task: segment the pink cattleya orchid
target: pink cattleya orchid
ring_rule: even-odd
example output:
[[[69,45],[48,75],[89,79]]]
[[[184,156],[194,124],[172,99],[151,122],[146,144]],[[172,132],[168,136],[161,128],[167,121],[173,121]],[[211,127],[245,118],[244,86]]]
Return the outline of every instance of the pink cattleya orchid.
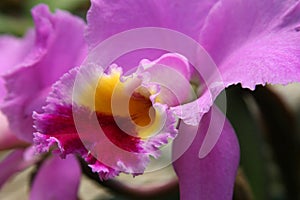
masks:
[[[117,1],[93,0],[91,9],[88,14],[88,31],[87,40],[91,48],[112,35],[130,29],[149,26],[169,28],[184,33],[199,42],[211,56],[218,67],[225,87],[240,83],[243,87],[253,89],[259,84],[284,84],[300,81],[300,39],[299,30],[300,2],[292,0],[282,1],[248,1],[244,0],[236,1],[228,0],[212,1],[208,0],[183,2],[184,1]],[[218,141],[211,152],[205,158],[199,159],[198,154],[205,134],[209,114],[214,111],[210,109],[213,101],[220,92],[214,93],[211,99],[206,96],[209,91],[204,91],[198,99],[190,103],[181,106],[178,115],[185,123],[195,125],[195,121],[201,119],[198,134],[190,147],[181,158],[174,162],[174,166],[179,178],[181,199],[231,199],[233,187],[234,178],[238,163],[239,152],[238,144],[235,138],[233,129],[226,123]],[[175,141],[173,148],[173,153],[184,146],[190,127],[183,126],[179,127],[178,137]],[[123,59],[122,66],[134,66],[138,64],[140,57],[131,57],[127,60]],[[157,55],[148,53],[146,57],[152,59]],[[198,112],[193,109],[198,107],[204,108]],[[219,122],[211,121],[212,125]]]
[[[149,161],[149,156],[159,157],[159,147],[176,137],[173,146],[174,167],[179,179],[181,199],[231,199],[236,172],[239,161],[239,146],[234,131],[227,119],[219,132],[218,125],[224,116],[212,103],[223,89],[231,85],[240,83],[243,87],[253,89],[259,84],[284,84],[300,81],[300,37],[299,33],[300,21],[300,2],[295,0],[279,1],[267,1],[225,0],[213,1],[209,0],[184,2],[179,0],[143,1],[130,0],[125,1],[93,0],[88,15],[88,25],[86,39],[91,51],[108,38],[123,31],[144,27],[160,27],[178,31],[192,38],[201,44],[210,55],[216,64],[223,82],[216,92],[211,93],[205,86],[195,98],[188,82],[197,77],[188,60],[182,55],[151,50],[141,50],[117,60],[118,65],[111,65],[109,71],[94,63],[85,63],[67,73],[56,83],[47,99],[47,105],[41,111],[45,96],[30,103],[29,112],[35,111],[34,117],[36,130],[34,137],[36,148],[40,153],[46,151],[54,144],[58,145],[57,151],[63,158],[69,154],[79,154],[102,179],[112,178],[122,172],[137,175],[142,173]],[[12,124],[21,122],[8,116],[18,117],[18,109],[9,110],[10,103],[22,101],[18,97],[25,93],[29,99],[49,91],[49,85],[56,81],[60,75],[81,62],[76,63],[68,62],[67,68],[53,70],[58,73],[49,80],[42,69],[36,71],[32,69],[37,74],[41,73],[41,80],[47,84],[36,92],[28,94],[26,89],[22,94],[16,87],[8,87],[9,96],[3,108]],[[19,67],[15,85],[19,85],[21,81],[33,79],[30,68]],[[120,102],[127,101],[129,106],[129,112],[125,112]],[[58,64],[63,58],[52,56],[48,58]],[[218,81],[212,72],[209,84],[214,84]],[[6,81],[11,84],[13,75],[6,76]],[[115,104],[110,102],[115,99],[119,109],[114,110]],[[171,91],[165,88],[174,88],[173,84],[179,88]],[[125,75],[124,71],[131,71],[131,76]],[[68,50],[75,51],[75,47],[68,46]],[[130,70],[135,66],[139,66],[137,71]],[[48,29],[44,27],[41,32],[47,33]],[[22,129],[21,125],[17,124],[18,130]],[[200,78],[198,88],[203,82]],[[186,149],[187,142],[192,144]],[[44,44],[44,37],[39,40]],[[94,118],[98,124],[92,123]],[[99,122],[102,129],[97,128]],[[210,151],[200,151],[203,148]],[[64,38],[60,43],[65,43]]]
[[[33,111],[37,111],[41,110],[52,84],[63,74],[76,65],[80,64],[86,55],[87,49],[83,35],[85,27],[85,23],[81,19],[59,10],[55,14],[51,14],[47,6],[41,5],[33,8],[32,13],[35,24],[35,30],[29,30],[23,39],[10,36],[0,36],[0,63],[1,61],[0,73],[3,78],[0,83],[0,98],[2,111],[1,115],[0,150],[6,149],[19,148],[7,156],[0,164],[0,187],[14,174],[36,163],[41,159],[35,156],[31,145],[32,144],[33,120],[31,116]],[[79,164],[72,155],[65,160],[60,161],[57,156],[53,156],[42,165],[33,183],[33,187],[30,195],[30,199],[56,199],[59,197],[69,199],[77,199],[77,195],[80,177],[80,169]],[[58,186],[49,192],[49,184]],[[69,185],[67,191],[64,191],[64,183]],[[64,178],[60,177],[64,174]],[[6,91],[4,87],[5,82]]]

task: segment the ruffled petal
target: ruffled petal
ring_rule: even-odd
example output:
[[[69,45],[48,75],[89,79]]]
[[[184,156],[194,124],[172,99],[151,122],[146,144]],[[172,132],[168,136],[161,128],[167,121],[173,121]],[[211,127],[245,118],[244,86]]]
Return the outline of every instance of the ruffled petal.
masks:
[[[254,89],[255,85],[268,83],[277,84],[286,84],[291,82],[300,81],[300,45],[300,34],[299,30],[300,24],[300,1],[273,1],[269,0],[265,1],[239,1],[223,0],[216,4],[210,13],[201,32],[200,42],[210,54],[219,67],[226,86],[233,84],[241,83],[243,87]],[[231,12],[233,7],[236,12]]]
[[[200,38],[200,42],[212,57],[218,67],[216,74],[220,74],[222,78],[212,75],[209,79],[213,81],[208,85],[209,90],[204,90],[198,100],[180,107],[174,108],[174,112],[187,123],[194,125],[200,121],[203,114],[207,112],[220,92],[226,87],[239,83],[246,88],[254,89],[256,85],[263,84],[286,84],[300,81],[300,45],[300,34],[299,30],[300,24],[300,2],[290,1],[256,1],[258,2],[241,1],[237,2],[228,0],[224,0],[217,3],[211,10],[201,32]],[[231,12],[233,7],[236,12]]]
[[[275,2],[271,0],[261,1],[257,0],[249,2],[250,1],[242,1],[222,0],[216,3],[209,13],[205,21],[205,24],[202,29],[199,39],[200,44],[208,51],[218,65],[228,56],[248,42],[258,39],[265,34],[270,33],[270,31],[275,31],[274,27],[283,21],[283,15],[297,2],[292,0],[282,1],[277,1]],[[288,20],[295,20],[297,18],[292,18]],[[233,8],[235,12],[231,12]]]
[[[234,84],[241,83],[242,87],[251,89],[255,89],[255,86],[261,84],[263,85],[268,84],[286,84],[294,82],[300,82],[300,48],[298,44],[300,43],[300,32],[296,32],[295,30],[279,30],[276,32],[265,35],[254,41],[250,42],[246,45],[232,54],[220,67],[220,70],[223,76],[225,86],[228,86]],[[300,19],[299,24],[300,26]]]
[[[85,24],[81,19],[59,10],[55,14],[51,14],[47,6],[43,5],[39,5],[32,10],[32,13],[36,27],[35,28],[35,42],[31,49],[28,49],[28,54],[18,63],[14,66],[14,70],[4,76],[8,93],[5,99],[2,109],[7,116],[12,130],[16,133],[18,137],[32,143],[33,122],[31,117],[33,110],[37,111],[41,111],[41,107],[45,104],[45,99],[51,85],[62,75],[70,69],[80,64],[85,56],[87,50],[84,39],[84,34]]]
[[[12,176],[16,173],[21,171],[25,169],[30,166],[36,162],[36,159],[33,157],[26,156],[26,154],[28,150],[22,149],[23,150],[19,149],[21,150],[16,150],[11,153],[5,158],[0,163],[0,187]]]
[[[80,154],[87,162],[94,172],[98,173],[101,179],[106,179],[111,178],[117,175],[121,172],[137,175],[143,173],[147,164],[150,161],[149,156],[158,157],[160,153],[158,149],[162,145],[167,143],[169,138],[175,138],[177,131],[175,128],[176,121],[173,115],[169,110],[167,105],[161,104],[155,101],[156,92],[159,92],[159,88],[149,82],[145,81],[138,75],[123,77],[121,68],[114,66],[110,67],[110,72],[104,73],[102,67],[95,65],[90,65],[73,69],[58,82],[54,86],[53,90],[48,99],[48,104],[44,109],[44,113],[40,114],[34,114],[35,126],[38,132],[34,134],[34,140],[36,148],[39,152],[48,151],[50,146],[57,143],[58,149],[56,150],[63,158],[68,154]],[[151,111],[155,115],[149,116]]]
[[[173,158],[175,161],[173,164],[179,179],[180,193],[180,199],[184,200],[205,199],[216,200],[220,199],[225,200],[231,200],[233,193],[235,179],[239,162],[239,144],[233,129],[227,120],[221,123],[212,116],[217,114],[217,118],[224,118],[223,114],[215,108],[214,108],[203,117],[199,127],[191,126],[182,123],[179,128],[179,136],[174,140],[173,147]],[[200,148],[203,148],[203,143],[209,132],[220,135],[218,142],[214,146],[213,150],[204,158],[199,158],[199,152]],[[220,130],[220,123],[222,127]]]
[[[78,200],[78,195],[77,197],[78,192],[81,174],[81,170],[78,162],[74,156],[68,156],[65,160],[55,156],[53,156],[44,162],[40,168],[34,180],[30,194],[30,200],[39,200],[43,199],[48,200],[59,199]]]
[[[5,35],[0,37],[0,61],[1,65],[0,70],[0,76],[1,76],[12,71],[14,67],[22,61],[28,53],[28,51],[32,48],[34,41],[34,36],[33,31],[29,30],[24,39],[20,39],[12,36]],[[4,85],[4,81],[1,77],[0,82],[0,103],[1,103],[6,93],[6,91]]]

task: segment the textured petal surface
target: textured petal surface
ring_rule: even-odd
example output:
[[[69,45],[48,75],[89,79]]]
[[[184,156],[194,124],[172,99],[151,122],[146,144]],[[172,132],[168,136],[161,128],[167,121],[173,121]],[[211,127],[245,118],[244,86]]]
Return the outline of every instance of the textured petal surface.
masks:
[[[145,27],[155,27],[168,28],[185,34],[197,40],[201,28],[204,22],[205,17],[210,9],[217,0],[205,0],[201,1],[195,0],[191,0],[188,2],[184,2],[180,0],[132,0],[126,1],[119,0],[115,1],[105,0],[93,0],[91,8],[88,13],[87,19],[88,23],[87,39],[90,49],[94,48],[100,43],[111,36],[130,29]],[[156,59],[164,53],[167,53],[165,51],[149,49],[143,49],[134,51],[122,56],[114,62],[120,66],[128,68],[137,67],[141,59],[148,59],[152,60]],[[125,46],[129,43],[134,42],[134,38],[131,40],[125,41],[121,44]],[[168,38],[162,34],[161,37],[167,40]]]
[[[268,0],[264,1],[240,1],[222,0],[215,4],[209,14],[201,31],[199,42],[203,45],[216,63],[223,80],[223,83],[212,82],[209,88],[216,88],[212,91],[204,91],[198,100],[175,110],[180,118],[184,119],[186,123],[195,125],[209,109],[217,96],[224,88],[234,84],[241,83],[243,87],[254,89],[257,84],[284,84],[300,81],[300,33],[299,29],[300,25],[300,1],[272,1]],[[210,80],[214,80],[213,74]],[[232,7],[235,8],[233,13]]]
[[[192,0],[188,2],[184,2],[179,0],[135,0],[123,1],[119,0],[115,1],[103,0],[92,0],[92,6],[88,14],[88,33],[87,37],[90,48],[94,48],[98,43],[117,33],[135,28],[146,27],[161,27],[173,29],[186,34],[195,39],[197,39],[199,34],[200,28],[202,27],[205,17],[210,9],[216,1],[202,1]]]
[[[291,0],[283,1],[278,0],[274,1],[269,0],[263,1],[238,1],[222,0],[215,5],[206,20],[204,27],[201,32],[200,42],[210,54],[219,67],[224,79],[226,85],[241,83],[243,87],[254,89],[257,84],[273,83],[274,84],[278,83],[283,84],[296,81],[300,81],[300,45],[300,34],[299,30],[300,22],[300,2]],[[231,11],[234,6],[234,12]]]
[[[176,172],[179,178],[180,192],[180,199],[185,200],[207,199],[212,200],[231,200],[232,198],[235,178],[239,162],[239,145],[233,129],[227,120],[222,130],[218,128],[220,122],[211,117],[213,114],[220,115],[224,115],[218,110],[214,108],[203,117],[199,127],[189,126],[182,123],[180,126],[178,137],[174,140],[173,147],[173,158],[177,160],[173,164]],[[220,139],[218,141],[211,152],[205,157],[201,159],[199,157],[199,151],[208,130],[217,132],[221,131]]]
[[[85,43],[83,34],[85,26],[84,22],[80,19],[62,11],[58,11],[54,14],[51,14],[48,8],[44,5],[39,5],[32,10],[32,14],[35,22],[35,42],[31,49],[28,49],[28,55],[21,61],[14,66],[14,70],[5,76],[5,80],[8,92],[2,108],[4,113],[7,115],[12,129],[20,138],[30,142],[32,141],[33,124],[31,116],[33,110],[37,111],[41,111],[41,107],[45,104],[45,99],[52,84],[62,75],[70,69],[80,64],[86,54],[87,49]]]
[[[252,42],[250,42],[245,46],[238,50],[225,61],[220,67],[221,72],[226,86],[234,84],[241,83],[243,87],[254,89],[256,85],[260,84],[264,85],[268,83],[271,84],[287,84],[293,82],[300,82],[300,48],[298,44],[300,43],[300,31],[299,33],[293,30],[286,31],[284,30],[280,30],[277,32],[262,36],[258,39]]]
[[[53,156],[44,162],[40,168],[34,180],[30,194],[30,200],[39,200],[43,199],[48,200],[57,200],[62,199],[75,200],[79,199],[77,195],[80,181],[81,174],[81,170],[78,162],[74,156],[68,156],[65,160],[55,156]]]
[[[12,176],[16,173],[21,171],[25,169],[35,163],[35,161],[34,157],[27,157],[26,154],[26,150],[15,150],[6,157],[0,163],[0,187]]]

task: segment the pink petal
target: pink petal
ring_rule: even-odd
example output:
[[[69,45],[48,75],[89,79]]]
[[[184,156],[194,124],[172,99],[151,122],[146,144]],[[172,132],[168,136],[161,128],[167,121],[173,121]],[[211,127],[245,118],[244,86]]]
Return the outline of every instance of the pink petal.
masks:
[[[34,180],[30,194],[30,200],[42,200],[40,199],[49,200],[58,199],[75,200],[79,199],[77,195],[80,181],[81,174],[81,170],[78,162],[74,156],[70,156],[65,159],[62,159],[58,157],[53,156],[44,162],[40,168]]]
[[[214,76],[210,77],[212,81],[207,90],[202,93],[198,100],[178,108],[174,108],[174,112],[188,124],[195,125],[209,109],[218,95],[224,88],[234,84],[241,83],[243,87],[254,89],[257,84],[286,84],[300,81],[300,45],[300,36],[299,32],[300,22],[299,18],[300,14],[300,2],[290,1],[254,1],[256,2],[223,0],[214,5],[210,12],[202,29],[199,41],[213,58],[219,68],[219,72],[223,78],[222,83],[219,83],[219,78]],[[233,13],[232,11],[233,6],[235,8]],[[211,88],[214,88],[212,93]]]
[[[252,42],[250,42],[242,48],[233,53],[220,67],[221,72],[226,86],[234,84],[241,83],[243,87],[254,89],[256,85],[261,84],[263,85],[268,84],[286,84],[294,82],[300,82],[300,48],[298,44],[300,43],[300,34],[296,32],[282,30],[277,32],[262,36],[258,39]]]
[[[5,150],[14,148],[18,148],[28,146],[29,144],[17,138],[15,134],[9,129],[7,120],[5,116],[0,112],[0,150]]]
[[[255,85],[268,83],[275,84],[286,84],[291,82],[300,81],[300,45],[300,34],[298,29],[300,25],[300,2],[292,1],[273,1],[269,0],[263,1],[237,1],[223,0],[216,4],[209,14],[201,33],[200,38],[200,42],[210,54],[219,67],[226,86],[234,84],[241,83],[243,87],[254,89]],[[234,12],[231,11],[234,7]]]
[[[94,48],[98,43],[117,33],[134,28],[147,27],[162,27],[172,29],[184,33],[197,40],[201,26],[202,27],[205,17],[210,9],[216,1],[206,0],[202,1],[192,0],[188,2],[184,2],[180,0],[134,0],[124,1],[96,0],[92,0],[92,6],[88,13],[88,25],[87,38],[90,48]]]
[[[26,151],[25,149],[21,149],[19,150],[15,150],[6,157],[0,163],[0,187],[12,176],[16,173],[21,171],[25,169],[35,163],[36,159],[35,161],[34,157],[30,157],[26,156]]]
[[[3,75],[8,73],[13,70],[15,66],[21,62],[28,53],[28,51],[32,48],[34,40],[34,36],[33,31],[29,31],[23,40],[12,36],[5,35],[0,37],[0,61],[1,65],[0,70],[0,75],[3,76]],[[6,92],[4,85],[4,81],[1,76],[0,83],[0,101],[1,103],[4,96],[5,96]]]
[[[183,122],[180,126],[178,136],[175,140],[173,146],[173,159],[177,159],[173,164],[176,172],[179,178],[180,190],[180,199],[185,200],[201,199],[218,200],[231,200],[232,198],[235,178],[239,162],[239,144],[233,129],[226,119],[224,126],[220,131],[220,122],[211,117],[214,115],[222,115],[216,118],[222,117],[223,114],[217,109],[213,108],[210,112],[204,115],[199,127],[185,125]],[[199,151],[202,146],[208,130],[220,136],[212,151],[205,158],[199,158]]]
[[[217,0],[205,0],[201,1],[195,0],[191,0],[188,2],[184,2],[180,0],[131,0],[127,1],[93,0],[91,8],[88,13],[87,19],[88,23],[87,38],[90,50],[94,48],[100,43],[112,36],[118,33],[135,28],[148,27],[155,27],[168,28],[185,34],[197,40],[206,15],[216,1]],[[141,59],[155,60],[166,51],[143,48],[142,50],[137,50],[121,56],[110,64],[115,63],[124,68],[124,72],[131,68],[137,67]],[[123,41],[121,46],[127,46],[126,42],[131,43],[135,42],[133,37],[132,40]],[[162,34],[162,38],[167,37]]]
[[[34,41],[34,34],[32,30],[31,30],[25,35],[26,36],[22,39],[12,36],[6,35],[2,35],[0,38],[0,60],[1,66],[0,71],[2,75],[12,70],[15,65],[20,64],[21,61],[26,57],[29,52],[28,51],[32,48]]]
[[[63,11],[58,11],[54,14],[51,14],[47,6],[43,5],[39,5],[32,10],[32,14],[35,22],[35,42],[31,49],[28,49],[28,54],[18,63],[14,66],[14,70],[5,76],[5,80],[8,92],[3,107],[3,111],[7,116],[11,127],[18,137],[32,143],[33,123],[31,116],[33,111],[41,111],[41,107],[45,104],[45,98],[49,91],[52,84],[62,75],[70,69],[81,63],[86,54],[87,50],[84,39],[84,33],[85,25],[83,20]]]
[[[179,105],[180,104],[191,101],[197,97],[193,90],[190,83],[191,74],[192,74],[189,63],[185,57],[179,54],[172,53],[168,53],[163,55],[156,60],[152,61],[146,60],[145,59],[141,61],[141,66],[139,70],[138,74],[142,75],[146,75],[150,82],[155,83],[161,86],[161,90],[159,95],[163,102],[169,106]]]
[[[230,0],[222,0],[215,4],[205,21],[205,25],[204,25],[200,35],[199,41],[211,55],[217,64],[218,64],[234,51],[238,49],[247,42],[259,37],[261,34],[273,31],[275,26],[282,22],[282,15],[296,2],[291,0],[283,1],[275,1],[269,0],[261,1],[257,0],[249,2],[250,1],[240,1],[238,2]],[[234,13],[232,11],[234,7]]]
[[[192,72],[191,73],[191,68],[187,59],[183,56],[179,54],[175,53],[167,53],[163,55],[156,60],[152,61],[152,62],[148,60],[142,60],[141,63],[145,68],[149,68],[150,71],[152,69],[150,68],[155,68],[156,65],[160,65],[161,66],[156,68],[168,67],[173,69],[179,74],[185,78],[186,80],[190,80]]]

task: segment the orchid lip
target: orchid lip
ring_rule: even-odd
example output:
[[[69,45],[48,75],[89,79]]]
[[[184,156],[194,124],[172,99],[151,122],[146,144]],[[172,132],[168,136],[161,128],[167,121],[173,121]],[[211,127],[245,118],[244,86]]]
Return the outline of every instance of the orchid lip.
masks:
[[[110,68],[110,74],[103,74],[99,79],[95,87],[94,108],[97,115],[109,116],[113,117],[117,126],[124,132],[135,137],[140,137],[145,139],[157,133],[162,129],[165,119],[163,112],[159,110],[159,106],[156,98],[160,91],[153,85],[143,84],[139,77],[127,77],[122,81],[122,68]],[[131,86],[133,85],[137,88]]]
[[[61,78],[54,86],[47,100],[48,104],[44,108],[44,113],[40,114],[34,114],[35,126],[38,132],[34,134],[34,139],[36,147],[40,152],[49,151],[53,145],[57,144],[57,151],[63,157],[69,154],[79,153],[88,163],[94,171],[98,173],[104,179],[110,178],[117,175],[121,172],[128,173],[135,175],[142,174],[145,170],[146,166],[150,161],[150,156],[158,158],[160,154],[160,148],[176,136],[177,132],[176,126],[178,121],[170,109],[169,102],[174,103],[178,100],[174,99],[175,95],[170,99],[170,92],[167,87],[170,82],[160,85],[153,75],[157,75],[157,72],[151,68],[139,71],[128,76],[123,76],[122,68],[113,64],[105,74],[104,69],[95,64],[88,64],[72,70]],[[182,76],[178,75],[179,80],[185,80]],[[180,98],[188,97],[185,92]]]

